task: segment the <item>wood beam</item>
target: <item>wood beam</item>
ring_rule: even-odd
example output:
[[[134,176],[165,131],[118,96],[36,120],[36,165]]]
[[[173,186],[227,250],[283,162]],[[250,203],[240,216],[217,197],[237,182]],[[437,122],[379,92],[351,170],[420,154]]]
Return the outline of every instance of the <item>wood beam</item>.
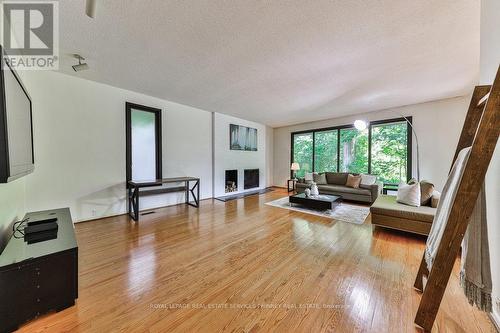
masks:
[[[464,124],[450,168],[450,171],[459,153],[463,148],[471,146],[473,142],[484,108],[484,104],[479,102],[488,95],[491,89],[491,85],[483,85],[481,86],[476,86],[473,93],[470,103],[469,108],[464,121]]]
[[[499,136],[500,130],[500,67],[494,82],[491,88],[490,95],[487,101],[474,138],[469,158],[466,163],[462,179],[459,185],[442,238],[438,247],[437,253],[423,294],[415,320],[415,324],[427,331],[431,331],[435,319],[451,273],[454,263],[459,251],[471,215],[481,188]]]

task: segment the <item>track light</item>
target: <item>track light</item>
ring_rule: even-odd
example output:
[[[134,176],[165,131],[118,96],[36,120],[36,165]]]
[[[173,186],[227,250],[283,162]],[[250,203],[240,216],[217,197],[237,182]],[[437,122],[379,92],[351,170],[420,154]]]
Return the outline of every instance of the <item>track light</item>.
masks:
[[[77,61],[80,62],[76,65],[73,65],[72,68],[73,68],[75,72],[81,71],[89,69],[89,67],[87,63],[81,63],[83,62],[81,61],[86,59],[84,58],[78,54],[75,54],[74,57],[79,60]]]
[[[96,0],[86,0],[86,15],[91,18],[95,18],[96,10]]]

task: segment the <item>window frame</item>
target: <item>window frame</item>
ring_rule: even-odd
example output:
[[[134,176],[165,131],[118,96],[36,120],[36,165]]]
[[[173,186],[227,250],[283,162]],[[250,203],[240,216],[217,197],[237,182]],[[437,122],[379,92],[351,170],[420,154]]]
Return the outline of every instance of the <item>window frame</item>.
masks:
[[[373,121],[367,123],[368,135],[368,174],[371,174],[372,168],[372,127],[375,126],[400,122],[405,122],[407,126],[407,180],[412,179],[412,159],[413,145],[412,141],[413,135],[413,130],[410,124],[413,124],[413,120],[412,115],[408,117],[393,118]],[[337,131],[337,173],[340,169],[340,130],[345,129],[350,129],[355,128],[353,124],[345,125],[312,129],[299,131],[291,132],[290,147],[290,166],[293,162],[294,152],[294,136],[298,134],[312,134],[313,139],[312,156],[312,169],[315,173],[315,141],[316,133],[327,131]],[[290,177],[293,178],[293,173],[290,169]],[[395,185],[387,183],[386,185]]]
[[[152,112],[155,116],[155,147],[156,153],[155,159],[156,179],[162,179],[162,124],[161,109],[155,108],[133,103],[126,102],[125,113],[126,111],[126,122],[125,126],[126,130],[126,175],[127,189],[128,187],[128,183],[132,178],[132,122],[131,117],[133,109],[146,112]]]

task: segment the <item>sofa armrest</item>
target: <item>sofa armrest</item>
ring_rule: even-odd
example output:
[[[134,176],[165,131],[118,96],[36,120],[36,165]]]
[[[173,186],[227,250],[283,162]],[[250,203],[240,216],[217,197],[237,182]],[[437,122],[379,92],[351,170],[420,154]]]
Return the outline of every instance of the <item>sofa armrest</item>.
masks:
[[[383,183],[381,182],[376,182],[375,184],[371,185],[360,185],[360,187],[370,190],[372,202],[374,202],[377,198],[382,192],[383,187]]]
[[[434,191],[431,198],[431,207],[433,208],[437,208],[439,201],[441,197],[441,193],[437,191]]]

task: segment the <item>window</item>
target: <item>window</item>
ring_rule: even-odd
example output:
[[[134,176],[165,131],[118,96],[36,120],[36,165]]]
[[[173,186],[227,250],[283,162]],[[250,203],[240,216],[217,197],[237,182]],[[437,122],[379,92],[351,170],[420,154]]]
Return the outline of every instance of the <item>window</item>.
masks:
[[[360,131],[354,128],[340,129],[340,172],[361,173],[368,173],[368,130]]]
[[[126,173],[127,181],[132,180],[153,180],[162,178],[161,127],[161,110],[130,103],[126,103]]]
[[[407,153],[408,153],[407,145],[408,127],[406,122],[391,123],[376,125],[372,126],[372,139],[371,154],[372,158],[371,163],[372,169],[372,173],[378,175],[378,178],[385,183],[396,184],[407,179],[408,159]]]
[[[379,180],[387,184],[396,184],[411,178],[411,127],[404,118],[398,118],[371,122],[366,130],[360,132],[352,126],[342,126],[330,128],[312,130],[307,132],[292,133],[292,162],[298,162],[301,170],[297,172],[297,177],[304,177],[305,172],[331,172],[370,173],[378,176]],[[410,116],[407,121],[413,121]]]
[[[314,156],[315,160],[314,163],[316,172],[336,172],[338,167],[338,130],[333,130],[329,131],[316,132],[314,138]]]
[[[293,135],[293,161],[298,162],[300,166],[300,170],[296,172],[297,177],[304,177],[305,172],[312,172],[313,168],[313,133],[304,133],[302,134],[297,134]]]

